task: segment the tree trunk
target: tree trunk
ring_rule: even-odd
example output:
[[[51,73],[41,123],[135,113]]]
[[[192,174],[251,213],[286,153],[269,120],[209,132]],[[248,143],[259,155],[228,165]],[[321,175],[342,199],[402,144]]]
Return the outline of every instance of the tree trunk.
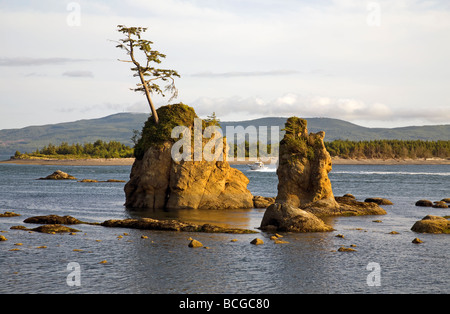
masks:
[[[151,109],[154,120],[157,125],[159,123],[159,119],[154,105],[150,96],[150,92],[149,92],[147,84],[141,71],[138,70],[140,79],[141,79],[141,83],[143,84],[146,96]]]

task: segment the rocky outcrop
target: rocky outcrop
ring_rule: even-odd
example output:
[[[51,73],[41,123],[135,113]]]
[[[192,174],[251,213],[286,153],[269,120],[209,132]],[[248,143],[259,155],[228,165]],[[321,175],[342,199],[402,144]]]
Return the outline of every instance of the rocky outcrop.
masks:
[[[25,223],[44,224],[89,224],[89,223],[82,221],[79,220],[71,216],[65,215],[67,216],[51,215],[47,215],[43,216],[36,216],[30,217],[24,220]]]
[[[257,233],[254,231],[246,229],[234,228],[226,228],[214,225],[209,224],[205,224],[201,225],[174,220],[159,220],[150,218],[130,219],[116,220],[116,219],[104,221],[101,225],[105,227],[113,227],[126,228],[150,230],[176,231],[193,232],[218,233],[231,233],[240,234]]]
[[[255,195],[254,197],[253,195],[253,207],[256,208],[266,208],[275,202],[275,197],[267,197],[259,196]]]
[[[422,220],[418,221],[412,226],[411,230],[416,232],[423,233],[443,233],[450,234],[450,220],[447,219],[443,217],[431,215],[426,215]]]
[[[307,206],[312,207],[316,206],[321,208],[336,209],[339,207],[334,198],[330,181],[328,175],[332,168],[331,158],[325,147],[323,140],[326,132],[312,133],[308,135],[306,120],[295,117],[287,118],[285,126],[285,135],[280,143],[279,154],[279,165],[277,171],[279,181],[278,188],[277,203],[286,203],[295,207],[303,208]]]
[[[267,208],[261,223],[260,229],[265,231],[296,232],[326,232],[333,231],[332,227],[327,225],[320,219],[313,214],[291,205],[287,203],[274,203]]]
[[[46,177],[39,178],[39,180],[75,180],[77,179],[73,176],[60,170],[58,170],[53,173],[49,175]]]
[[[24,220],[25,223],[40,224],[43,225],[36,228],[30,229],[23,226],[14,226],[10,229],[16,229],[49,233],[56,232],[79,232],[79,230],[73,229],[62,225],[86,224],[91,225],[100,225],[106,227],[128,228],[135,229],[171,231],[199,232],[212,233],[227,233],[244,234],[257,233],[256,231],[238,228],[227,228],[210,224],[195,224],[172,219],[168,220],[160,220],[149,218],[143,218],[135,219],[131,218],[127,219],[113,219],[107,220],[101,223],[97,222],[85,222],[71,216],[46,215],[44,216],[36,216],[30,217]]]
[[[178,209],[216,209],[253,208],[253,198],[247,187],[249,180],[243,173],[229,165],[227,161],[174,161],[171,157],[172,144],[167,142],[161,147],[153,147],[147,150],[142,160],[136,160],[132,168],[130,179],[125,186],[126,201],[125,207],[135,209],[143,208]]]
[[[362,202],[350,197],[344,196],[342,197],[335,197],[335,199],[339,205],[339,209],[331,211],[329,215],[347,216],[370,215],[383,215],[387,212],[377,204],[373,202]],[[322,215],[325,211],[321,211]]]
[[[194,159],[177,161],[173,159],[171,153],[174,141],[163,137],[163,141],[154,141],[149,140],[142,158],[136,158],[131,171],[130,179],[125,186],[126,201],[125,206],[131,209],[222,209],[253,208],[252,196],[247,187],[249,180],[242,172],[230,166],[226,159],[227,146],[223,144],[223,160],[215,159],[211,161],[203,160],[195,161]],[[160,122],[172,126],[170,122],[164,122],[169,113],[173,111],[187,110],[190,117],[196,117],[195,113],[192,108],[181,104],[160,107],[158,111]],[[183,121],[184,125],[192,129],[195,121]],[[147,129],[151,130],[152,120],[149,119]],[[202,141],[202,149],[205,149],[206,141]],[[146,133],[146,127],[142,132]],[[144,150],[140,144],[140,150]]]
[[[73,228],[72,228],[59,224],[46,224],[33,228],[27,228],[24,226],[13,226],[9,229],[13,229],[27,231],[32,231],[44,233],[62,233],[75,232],[79,232],[81,231]]]
[[[285,135],[280,143],[279,154],[279,165],[277,169],[278,181],[278,194],[274,204],[268,207],[262,220],[260,228],[264,230],[271,229],[278,231],[307,232],[316,232],[333,231],[332,227],[325,224],[319,217],[345,215],[373,215],[386,214],[386,211],[374,203],[356,201],[353,195],[338,198],[334,197],[328,174],[332,168],[331,158],[323,143],[325,132],[307,134],[307,121],[296,117],[290,117],[285,124]]]

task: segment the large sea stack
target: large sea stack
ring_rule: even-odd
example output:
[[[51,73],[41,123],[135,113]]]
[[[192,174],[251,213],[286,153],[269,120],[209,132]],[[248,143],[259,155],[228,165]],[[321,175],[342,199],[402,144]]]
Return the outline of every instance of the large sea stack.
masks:
[[[385,210],[374,203],[359,202],[348,198],[335,198],[328,175],[332,168],[331,158],[324,145],[325,132],[321,132],[308,134],[306,120],[291,116],[285,123],[285,134],[280,143],[279,154],[279,163],[277,171],[278,179],[278,194],[274,203],[267,208],[261,223],[261,230],[272,230],[300,232],[323,231],[329,231],[334,230],[325,224],[317,217],[344,215],[371,215],[386,214]]]
[[[208,161],[203,158],[201,160],[195,161],[193,148],[191,161],[184,159],[177,161],[172,158],[172,148],[178,139],[171,138],[171,131],[178,126],[185,126],[194,134],[194,120],[197,116],[193,108],[183,104],[176,104],[160,107],[157,111],[160,123],[156,124],[150,116],[143,129],[141,138],[135,148],[135,155],[136,159],[132,167],[129,182],[125,185],[126,207],[132,209],[214,209],[253,208],[252,195],[247,188],[248,178],[240,171],[230,166],[226,159],[227,147],[224,140],[222,160],[215,159]],[[201,139],[201,146],[203,150],[209,139]],[[209,125],[204,121],[200,131]]]

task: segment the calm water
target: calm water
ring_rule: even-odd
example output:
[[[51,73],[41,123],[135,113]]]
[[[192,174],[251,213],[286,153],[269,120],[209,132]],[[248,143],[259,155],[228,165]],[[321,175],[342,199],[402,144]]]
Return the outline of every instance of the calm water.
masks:
[[[25,218],[37,215],[70,215],[82,220],[100,222],[108,219],[143,216],[160,218],[169,217],[196,222],[208,222],[254,229],[259,226],[264,210],[260,209],[237,211],[209,211],[207,218],[202,211],[156,212],[129,213],[124,208],[123,183],[82,183],[71,181],[44,181],[35,179],[47,175],[60,168],[80,179],[128,179],[130,166],[83,167],[79,166],[45,166],[1,164],[0,169],[0,212],[9,211],[20,213],[20,217],[0,218],[0,230],[9,241],[0,242],[0,293],[276,293],[450,293],[449,235],[414,234],[409,228],[427,214],[450,215],[450,209],[433,209],[413,206],[418,199],[439,200],[450,195],[450,166],[371,166],[335,165],[330,175],[335,196],[351,193],[361,201],[368,197],[385,197],[394,202],[394,206],[384,206],[389,214],[383,216],[341,217],[327,220],[337,230],[331,233],[283,234],[289,244],[274,244],[269,238],[270,234],[243,235],[165,232],[110,228],[86,225],[74,226],[81,231],[75,235],[50,235],[9,229],[12,225],[22,225]],[[245,166],[237,166],[250,178],[249,188],[254,195],[276,196],[277,178],[273,168],[263,172],[248,171]],[[71,271],[66,268],[73,261],[81,266],[81,286],[68,286],[66,279]],[[373,269],[366,270],[370,262],[380,265],[380,286],[369,286],[366,281]],[[192,249],[187,246],[189,237],[197,239],[210,249]],[[340,246],[356,245],[356,253],[335,252]],[[248,243],[255,237],[263,238],[265,245],[255,246]],[[410,243],[416,236],[425,242],[419,245]],[[345,238],[337,238],[336,234],[343,234]],[[141,239],[141,235],[146,235],[149,239]],[[9,251],[17,247],[21,251]],[[391,230],[401,234],[392,235]],[[125,232],[129,234],[118,239]],[[36,248],[44,245],[48,248]],[[105,259],[108,263],[100,264]],[[377,223],[372,220],[383,220]]]

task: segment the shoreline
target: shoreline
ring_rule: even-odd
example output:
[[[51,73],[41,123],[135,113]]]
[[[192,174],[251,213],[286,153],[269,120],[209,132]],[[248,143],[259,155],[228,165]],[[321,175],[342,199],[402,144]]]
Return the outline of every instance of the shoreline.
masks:
[[[26,159],[8,160],[0,161],[0,164],[38,165],[85,166],[131,166],[134,162],[135,158],[114,158],[110,159],[100,158],[93,158],[91,159]],[[431,158],[425,159],[347,159],[336,157],[332,157],[332,164],[335,165],[450,165],[450,159]],[[250,160],[240,161],[232,161],[228,161],[230,165],[245,165],[255,162]],[[266,165],[271,164],[276,164],[276,159],[272,159],[271,163],[265,162]]]
[[[105,158],[93,158],[91,159],[20,159],[8,160],[0,161],[0,164],[8,164],[31,165],[43,165],[82,166],[131,166],[135,159],[133,158],[113,158],[109,159]]]

